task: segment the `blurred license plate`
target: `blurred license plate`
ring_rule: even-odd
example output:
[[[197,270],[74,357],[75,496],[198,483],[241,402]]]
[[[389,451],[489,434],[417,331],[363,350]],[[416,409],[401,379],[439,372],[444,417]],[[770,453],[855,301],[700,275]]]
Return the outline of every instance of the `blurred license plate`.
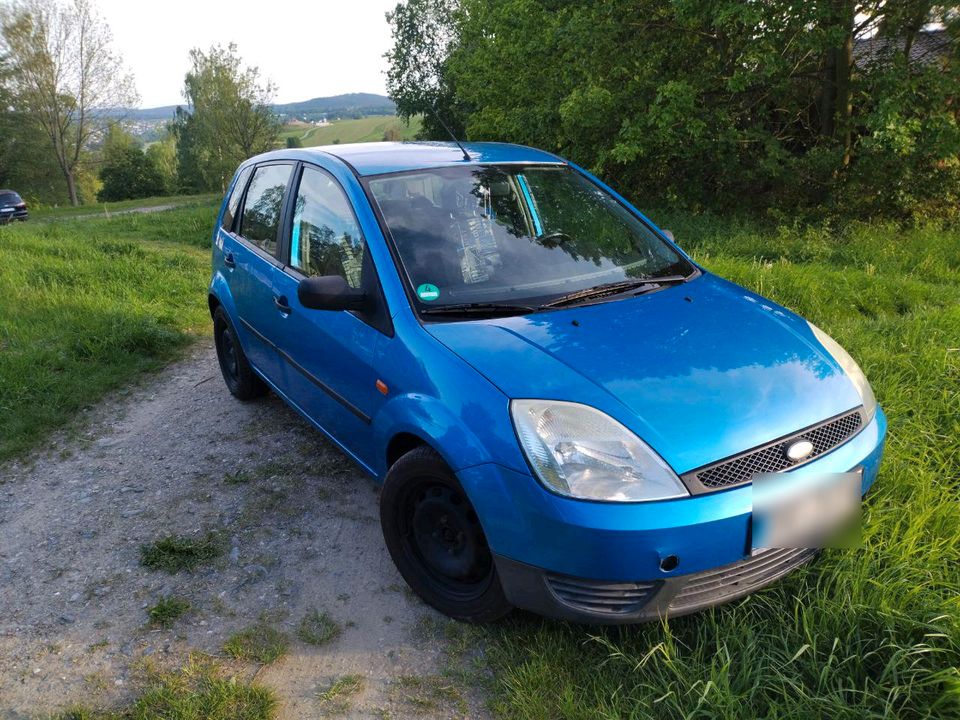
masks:
[[[863,468],[846,473],[830,473],[795,476],[791,473],[758,474],[753,481],[753,509],[751,522],[752,556],[763,550],[777,548],[815,548],[857,545]]]

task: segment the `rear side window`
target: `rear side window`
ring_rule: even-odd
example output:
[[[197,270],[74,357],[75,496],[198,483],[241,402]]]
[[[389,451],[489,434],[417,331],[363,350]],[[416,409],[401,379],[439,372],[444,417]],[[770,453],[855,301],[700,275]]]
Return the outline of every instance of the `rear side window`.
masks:
[[[298,191],[291,235],[291,265],[308,275],[341,275],[352,288],[360,288],[364,250],[364,240],[346,195],[335,180],[320,170],[306,167],[303,172]]]
[[[247,240],[271,254],[275,255],[280,218],[285,190],[292,170],[291,164],[260,166],[254,172],[245,198],[240,228],[240,235]]]
[[[253,169],[247,166],[240,174],[234,186],[224,213],[221,225],[226,231],[233,231],[236,216],[243,193],[245,187]]]

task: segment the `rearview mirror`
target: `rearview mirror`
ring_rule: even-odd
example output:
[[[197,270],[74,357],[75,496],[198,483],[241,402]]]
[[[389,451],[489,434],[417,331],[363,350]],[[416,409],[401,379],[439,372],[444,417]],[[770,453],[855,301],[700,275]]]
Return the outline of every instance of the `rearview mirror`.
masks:
[[[661,229],[661,233],[669,240],[674,243],[675,239],[674,234],[669,230],[665,229]]]
[[[362,290],[351,288],[343,277],[338,275],[326,275],[306,278],[299,283],[297,293],[300,304],[305,308],[323,310],[363,310],[367,305],[367,296]]]

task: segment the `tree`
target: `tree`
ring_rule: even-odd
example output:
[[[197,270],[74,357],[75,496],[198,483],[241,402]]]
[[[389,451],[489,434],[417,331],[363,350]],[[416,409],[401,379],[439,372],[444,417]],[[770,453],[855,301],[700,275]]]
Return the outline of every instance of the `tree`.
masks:
[[[148,162],[154,167],[159,179],[158,194],[164,195],[173,194],[177,188],[177,157],[175,139],[167,133],[165,137],[149,145],[145,152]]]
[[[0,187],[16,189],[30,201],[40,200],[53,202],[64,197],[66,193],[66,186],[51,153],[41,127],[28,115],[15,106],[9,66],[0,55]]]
[[[2,34],[14,79],[13,86],[16,105],[33,119],[46,136],[66,185],[70,203],[78,205],[77,172],[87,146],[99,124],[98,109],[128,107],[138,100],[131,76],[124,72],[120,59],[110,48],[111,35],[108,27],[96,13],[88,0],[74,0],[66,5],[55,0],[30,0],[14,8],[2,26]]]
[[[407,121],[414,115],[424,115],[419,136],[423,139],[449,139],[444,123],[459,137],[463,135],[466,112],[459,104],[447,64],[458,37],[458,3],[454,0],[410,0],[397,4],[394,10],[385,14],[390,27],[394,46],[384,55],[389,64],[386,83],[388,94],[396,103],[398,116]]]
[[[192,118],[191,113],[179,105],[175,111],[174,119],[167,125],[168,134],[173,138],[176,156],[176,176],[177,190],[183,192],[201,192],[207,189],[200,167],[201,155],[195,133],[196,122]]]
[[[179,109],[171,126],[177,145],[181,186],[193,190],[224,190],[239,163],[249,157],[271,149],[276,145],[280,124],[269,106],[276,91],[272,82],[261,82],[257,67],[243,67],[235,45],[231,43],[226,49],[214,45],[207,54],[196,48],[190,52],[191,68],[185,76],[183,93],[188,105],[186,109]]]
[[[102,186],[97,195],[99,201],[113,201],[162,195],[170,192],[169,181],[159,163],[159,153],[144,152],[135,138],[124,130],[119,123],[112,123],[105,138],[102,153],[103,164],[100,173]]]
[[[845,215],[960,213],[960,62],[957,5],[936,5],[926,0],[768,0],[746,3],[739,0],[501,0],[408,0],[389,15],[394,38],[387,83],[401,113],[425,112],[435,101],[447,118],[453,117],[470,139],[518,142],[557,151],[601,174],[617,186],[649,203],[678,204],[691,208],[744,209],[793,213],[820,206]],[[923,31],[945,27],[954,39],[949,48],[937,50],[936,61],[910,53]]]

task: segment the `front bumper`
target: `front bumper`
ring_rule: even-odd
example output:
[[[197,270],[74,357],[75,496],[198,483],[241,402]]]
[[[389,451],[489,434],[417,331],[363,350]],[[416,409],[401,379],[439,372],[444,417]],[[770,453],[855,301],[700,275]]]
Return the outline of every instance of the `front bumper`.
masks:
[[[752,489],[749,485],[676,500],[627,504],[590,502],[561,497],[547,491],[529,475],[493,465],[484,465],[462,470],[457,474],[480,516],[506,593],[515,606],[550,616],[592,623],[627,623],[653,619],[666,614],[676,616],[741,597],[779,578],[814,556],[810,551],[779,551],[750,558],[750,523],[752,508]],[[798,477],[863,468],[862,493],[866,493],[877,477],[886,429],[886,418],[879,408],[874,419],[848,442],[790,473]]]
[[[0,224],[6,224],[13,221],[26,221],[28,218],[28,210],[17,210],[12,213],[0,213]]]
[[[499,577],[508,597],[514,605],[549,617],[593,624],[624,624],[655,620],[665,617],[676,617],[740,598],[770,584],[811,559],[817,551],[806,549],[783,549],[766,551],[732,564],[710,570],[658,580],[619,583],[589,580],[550,573],[535,567],[497,556],[496,563]]]

